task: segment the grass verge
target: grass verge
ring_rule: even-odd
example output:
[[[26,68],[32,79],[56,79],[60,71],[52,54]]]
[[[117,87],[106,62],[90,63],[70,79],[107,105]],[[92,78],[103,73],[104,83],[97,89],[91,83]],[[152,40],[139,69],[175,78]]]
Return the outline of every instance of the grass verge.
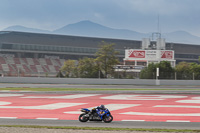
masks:
[[[154,132],[177,132],[177,133],[179,132],[184,133],[182,132],[198,133],[200,132],[200,130],[196,130],[182,129],[149,129],[133,128],[115,128],[103,127],[105,128],[99,127],[69,127],[53,126],[44,126],[28,125],[0,125],[0,127],[11,127],[26,128],[39,128],[54,129],[66,129],[81,130],[97,130],[112,131],[139,131]]]

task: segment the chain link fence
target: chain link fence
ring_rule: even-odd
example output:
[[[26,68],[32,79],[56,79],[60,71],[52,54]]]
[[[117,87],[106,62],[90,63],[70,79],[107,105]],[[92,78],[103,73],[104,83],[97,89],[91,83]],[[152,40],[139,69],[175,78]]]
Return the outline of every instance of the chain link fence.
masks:
[[[190,73],[174,72],[160,72],[158,77],[156,74],[156,72],[151,72],[153,73],[143,73],[143,75],[140,75],[140,78],[143,79],[164,79],[168,80],[166,79],[175,80],[200,80],[200,73]]]

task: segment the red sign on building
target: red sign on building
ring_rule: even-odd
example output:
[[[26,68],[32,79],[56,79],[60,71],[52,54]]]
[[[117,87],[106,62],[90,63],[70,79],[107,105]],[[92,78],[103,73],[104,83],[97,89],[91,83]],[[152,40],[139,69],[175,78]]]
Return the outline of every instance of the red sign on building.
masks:
[[[169,59],[173,59],[173,51],[161,51],[161,58]]]
[[[131,50],[129,57],[132,58],[145,58],[145,51],[143,51],[133,50],[132,52]]]

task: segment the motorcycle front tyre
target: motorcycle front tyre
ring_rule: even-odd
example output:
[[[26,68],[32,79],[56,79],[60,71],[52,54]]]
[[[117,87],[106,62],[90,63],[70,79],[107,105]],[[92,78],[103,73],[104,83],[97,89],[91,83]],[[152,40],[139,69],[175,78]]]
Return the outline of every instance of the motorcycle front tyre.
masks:
[[[89,117],[84,117],[85,114],[86,116],[85,112],[84,114],[80,114],[79,119],[80,122],[87,122],[89,119]]]
[[[111,114],[108,116],[105,115],[103,118],[103,120],[105,123],[109,123],[113,120],[113,116]]]

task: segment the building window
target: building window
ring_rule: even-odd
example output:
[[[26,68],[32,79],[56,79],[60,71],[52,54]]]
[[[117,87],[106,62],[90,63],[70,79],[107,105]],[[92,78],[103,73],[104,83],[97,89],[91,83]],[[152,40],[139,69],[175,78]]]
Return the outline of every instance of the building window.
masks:
[[[12,49],[13,44],[2,44],[2,49]]]

